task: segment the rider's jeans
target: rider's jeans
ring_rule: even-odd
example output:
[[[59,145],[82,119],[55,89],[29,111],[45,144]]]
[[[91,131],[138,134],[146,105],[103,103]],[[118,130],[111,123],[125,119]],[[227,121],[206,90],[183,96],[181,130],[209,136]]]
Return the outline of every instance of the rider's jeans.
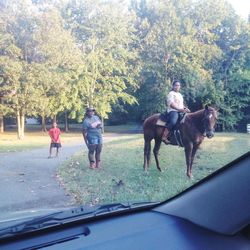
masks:
[[[179,115],[177,111],[170,111],[168,114],[168,118],[167,125],[166,127],[170,130],[174,127],[177,122],[178,118]]]

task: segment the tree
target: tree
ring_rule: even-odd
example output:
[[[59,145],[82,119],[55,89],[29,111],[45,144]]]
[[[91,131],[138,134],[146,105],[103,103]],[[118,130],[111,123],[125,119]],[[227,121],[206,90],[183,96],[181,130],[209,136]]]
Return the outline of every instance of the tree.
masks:
[[[39,30],[36,32],[35,37],[37,43],[36,47],[39,52],[39,62],[35,65],[34,72],[34,84],[39,91],[37,101],[37,113],[41,115],[43,123],[43,130],[45,130],[45,118],[50,117],[55,118],[59,112],[70,110],[76,101],[75,89],[73,85],[74,80],[77,76],[77,70],[82,63],[81,55],[70,32],[64,29],[64,24],[59,12],[54,7],[49,9],[44,9],[41,13],[39,21]]]
[[[18,137],[21,139],[24,135],[24,125],[25,115],[37,116],[38,114],[42,116],[43,124],[43,129],[45,129],[44,121],[46,116],[52,116],[54,119],[58,113],[66,108],[70,109],[70,103],[71,79],[74,75],[77,68],[82,62],[79,51],[69,31],[65,30],[63,25],[63,21],[58,11],[52,6],[35,6],[28,2],[23,3],[13,2],[11,6],[7,6],[4,11],[2,17],[3,26],[2,31],[5,37],[9,37],[9,39],[2,43],[1,50],[2,52],[0,68],[2,73],[6,79],[5,88],[16,89],[16,95],[11,98],[6,104],[17,115],[18,131]]]
[[[249,116],[248,112],[250,105],[250,100],[249,96],[250,90],[250,76],[249,72],[250,68],[250,61],[249,57],[250,53],[250,25],[243,20],[241,20],[231,9],[224,18],[224,19],[215,31],[217,38],[216,42],[222,51],[223,52],[223,56],[219,62],[219,67],[214,72],[216,83],[218,87],[223,94],[220,105],[222,114],[223,114],[221,121],[223,129],[236,129],[239,122]]]
[[[35,107],[34,103],[35,98],[34,93],[34,86],[28,81],[27,74],[31,69],[35,54],[33,34],[36,29],[36,21],[34,16],[32,7],[29,2],[25,2],[21,3],[13,1],[6,5],[2,12],[1,19],[2,27],[1,32],[6,39],[4,41],[1,45],[1,52],[0,65],[1,73],[6,81],[4,82],[5,88],[15,91],[16,94],[11,97],[7,102],[8,108],[17,116],[18,132],[18,138],[20,139],[24,138],[25,114],[33,114]]]
[[[213,42],[213,36],[210,30],[218,24],[222,14],[215,12],[216,18],[213,23],[208,14],[201,16],[199,15],[200,11],[199,4],[190,9],[190,1],[184,0],[180,1],[168,0],[156,1],[158,2],[148,1],[149,2],[141,1],[136,3],[137,22],[138,46],[140,49],[140,53],[142,64],[140,79],[141,84],[137,94],[141,109],[141,117],[144,118],[153,113],[165,110],[165,100],[166,92],[170,89],[172,80],[179,79],[183,84],[184,95],[186,100],[193,110],[200,108],[201,102],[200,100],[203,92],[207,85],[207,82],[212,83],[212,72],[209,67],[220,55],[220,50]],[[210,10],[212,5],[210,0]]]
[[[79,2],[71,1],[64,11],[64,17],[77,40],[77,43],[81,51],[83,59],[83,63],[79,72],[79,76],[76,82],[79,97],[82,101],[75,111],[83,113],[82,109],[87,106],[95,106],[102,118],[107,118],[113,104],[119,100],[131,104],[136,102],[135,98],[126,91],[131,87],[136,87],[134,80],[135,68],[134,61],[136,57],[136,53],[130,45],[133,40],[133,25],[127,11],[122,4],[116,3],[115,7],[111,2],[94,1],[96,2],[84,1]]]

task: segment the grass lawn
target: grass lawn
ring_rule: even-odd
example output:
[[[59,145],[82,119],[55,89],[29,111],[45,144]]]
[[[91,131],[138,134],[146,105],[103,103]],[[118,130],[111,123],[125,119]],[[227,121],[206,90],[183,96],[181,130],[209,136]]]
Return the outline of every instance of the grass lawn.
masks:
[[[87,152],[80,152],[59,168],[58,173],[60,179],[67,191],[76,197],[79,204],[90,204],[135,201],[163,201],[180,192],[221,167],[232,160],[249,151],[250,145],[250,135],[246,134],[226,133],[217,133],[213,140],[205,139],[200,149],[197,153],[195,162],[193,166],[193,173],[194,177],[191,181],[186,177],[185,172],[186,168],[183,149],[175,146],[170,146],[162,145],[159,158],[163,172],[160,173],[157,169],[153,157],[148,173],[143,173],[143,140],[141,134],[124,135],[104,145],[102,156],[102,169],[92,170],[88,168]]]
[[[25,136],[23,140],[18,140],[17,137],[16,126],[12,126],[4,133],[0,135],[0,153],[7,152],[11,152],[27,150],[41,147],[45,146],[49,146],[50,140],[47,132],[41,132],[41,125],[27,125],[26,128]],[[62,132],[61,139],[63,145],[67,143],[78,141],[83,141],[81,131],[82,124],[70,124],[71,131],[67,133]],[[138,125],[134,124],[127,124],[129,125],[109,126],[105,126],[105,130],[107,134],[114,133],[134,132],[135,127],[138,131]],[[59,124],[59,128],[63,128],[63,124]],[[50,126],[47,126],[48,131],[49,130]]]
[[[41,131],[37,132],[31,131],[33,132],[26,132],[23,140],[18,140],[17,137],[17,133],[15,132],[6,132],[2,134],[0,134],[0,153],[7,152],[11,152],[27,150],[40,147],[47,146],[49,147],[50,141],[50,139],[47,133],[39,132]],[[82,136],[79,131],[79,133],[62,133],[61,138],[62,144],[69,143],[76,141],[82,140]]]

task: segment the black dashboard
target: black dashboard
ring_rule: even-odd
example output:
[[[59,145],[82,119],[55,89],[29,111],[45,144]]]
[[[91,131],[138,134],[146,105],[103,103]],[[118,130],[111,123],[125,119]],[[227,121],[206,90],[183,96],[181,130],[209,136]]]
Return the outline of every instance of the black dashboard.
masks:
[[[99,250],[136,249],[138,250],[169,249],[250,249],[250,240],[244,234],[240,233],[232,236],[228,236],[216,233],[203,228],[183,219],[153,211],[146,212],[138,212],[134,214],[121,215],[108,219],[86,223],[69,228],[52,231],[46,233],[34,235],[33,236],[15,240],[1,244],[1,249],[36,249],[71,250],[84,249]]]

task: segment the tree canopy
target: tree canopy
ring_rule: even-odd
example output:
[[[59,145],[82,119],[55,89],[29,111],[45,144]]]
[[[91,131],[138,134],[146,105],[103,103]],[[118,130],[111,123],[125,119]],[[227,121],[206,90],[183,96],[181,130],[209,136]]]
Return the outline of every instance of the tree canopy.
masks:
[[[0,129],[3,132],[3,117],[16,117],[19,138],[24,137],[25,116],[41,117],[45,130],[45,119],[49,117],[54,119],[62,113],[68,117],[80,121],[87,106],[94,106],[102,118],[124,122],[124,118],[139,121],[156,112],[164,111],[166,94],[170,90],[172,81],[178,79],[182,84],[182,91],[187,105],[194,111],[201,108],[208,103],[219,107],[221,112],[219,123],[224,130],[239,129],[239,125],[249,122],[250,96],[250,24],[237,15],[230,4],[222,0],[163,0],[157,1],[149,0],[115,1],[93,0],[66,0],[54,1],[38,0],[34,1],[2,0],[0,6]]]

